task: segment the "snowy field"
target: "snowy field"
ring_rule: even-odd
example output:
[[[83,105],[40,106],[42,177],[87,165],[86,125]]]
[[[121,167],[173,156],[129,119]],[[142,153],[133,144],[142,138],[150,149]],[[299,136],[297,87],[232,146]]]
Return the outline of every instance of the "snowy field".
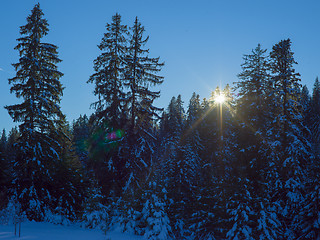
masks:
[[[86,229],[75,226],[67,226],[55,225],[48,223],[24,222],[21,226],[21,237],[14,236],[14,225],[0,225],[0,240],[9,240],[13,239],[30,240],[127,240],[141,240],[144,238],[137,236],[131,235],[118,232],[110,232],[105,235],[101,230]]]

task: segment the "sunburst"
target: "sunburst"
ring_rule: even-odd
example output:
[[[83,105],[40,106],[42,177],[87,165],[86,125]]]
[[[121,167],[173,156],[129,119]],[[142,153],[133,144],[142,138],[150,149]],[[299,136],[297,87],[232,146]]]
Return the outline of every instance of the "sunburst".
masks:
[[[220,103],[221,104],[225,102],[226,100],[225,96],[222,94],[219,95],[214,98],[215,102]]]

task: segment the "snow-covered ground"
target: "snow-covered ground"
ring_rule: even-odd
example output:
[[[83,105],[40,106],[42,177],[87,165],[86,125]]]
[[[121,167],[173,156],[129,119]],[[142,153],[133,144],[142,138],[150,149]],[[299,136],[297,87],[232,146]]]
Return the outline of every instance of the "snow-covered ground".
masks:
[[[14,239],[29,240],[128,240],[142,240],[143,238],[138,236],[116,232],[110,232],[105,235],[101,230],[93,229],[86,229],[75,226],[65,226],[55,225],[48,223],[24,222],[21,226],[21,237],[14,236],[14,225],[0,225],[0,240],[10,240]]]

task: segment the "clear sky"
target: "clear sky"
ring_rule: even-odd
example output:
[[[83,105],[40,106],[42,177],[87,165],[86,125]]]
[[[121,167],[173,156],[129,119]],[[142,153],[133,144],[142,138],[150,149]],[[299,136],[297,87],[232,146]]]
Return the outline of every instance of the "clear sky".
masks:
[[[92,93],[94,85],[85,83],[93,72],[93,61],[100,53],[97,47],[105,31],[105,26],[116,12],[122,15],[123,23],[132,26],[136,15],[146,28],[146,34],[151,36],[147,46],[150,50],[150,57],[159,57],[166,63],[161,73],[165,78],[164,82],[159,88],[161,92],[161,98],[156,102],[156,106],[166,108],[172,96],[181,94],[186,107],[193,91],[199,94],[201,98],[209,97],[211,91],[218,85],[224,87],[227,83],[231,84],[237,80],[237,74],[240,73],[243,54],[247,54],[260,43],[263,48],[271,49],[273,45],[284,39],[291,38],[295,59],[299,63],[295,69],[301,74],[302,84],[306,84],[311,92],[315,78],[320,74],[320,1],[314,0],[254,0],[250,1],[242,0],[193,0],[163,0],[159,1],[149,0],[50,0],[3,0],[1,4],[0,24],[1,28],[0,47],[0,128],[5,128],[9,131],[14,124],[3,106],[18,103],[18,99],[9,90],[8,79],[16,74],[11,64],[18,62],[18,53],[14,48],[17,44],[16,40],[19,36],[19,27],[26,24],[26,18],[35,4],[39,1],[45,17],[48,21],[50,30],[48,35],[44,40],[59,46],[59,55],[63,62],[58,65],[64,76],[61,80],[65,87],[64,94],[61,104],[63,110],[70,122],[81,114],[91,114],[90,104],[97,99]]]

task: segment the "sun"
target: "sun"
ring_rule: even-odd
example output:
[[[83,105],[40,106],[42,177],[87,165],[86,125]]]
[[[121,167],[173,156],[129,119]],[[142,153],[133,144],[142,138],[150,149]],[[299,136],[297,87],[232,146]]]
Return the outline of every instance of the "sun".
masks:
[[[215,97],[215,102],[220,103],[221,104],[225,102],[225,96],[222,94],[219,95]]]

